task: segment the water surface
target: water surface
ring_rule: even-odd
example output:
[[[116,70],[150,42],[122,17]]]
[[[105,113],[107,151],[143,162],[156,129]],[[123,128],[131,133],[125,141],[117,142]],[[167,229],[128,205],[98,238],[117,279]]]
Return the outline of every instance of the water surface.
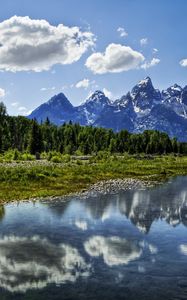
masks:
[[[123,299],[134,300],[163,299],[167,300],[176,299],[187,299],[187,177],[177,177],[163,185],[143,190],[121,192],[115,195],[108,195],[86,199],[79,197],[72,197],[67,200],[59,199],[52,202],[46,201],[31,203],[10,204],[0,209],[0,299],[4,300],[15,299],[46,299],[94,300],[99,299],[105,300]]]

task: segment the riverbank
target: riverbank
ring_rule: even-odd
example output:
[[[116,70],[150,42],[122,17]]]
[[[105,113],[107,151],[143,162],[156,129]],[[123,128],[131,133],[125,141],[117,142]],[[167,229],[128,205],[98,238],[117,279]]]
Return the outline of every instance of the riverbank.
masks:
[[[112,156],[106,159],[100,160],[94,160],[92,159],[81,161],[79,159],[70,161],[71,162],[61,164],[44,161],[3,163],[0,166],[0,201],[2,204],[10,201],[17,200],[41,197],[51,197],[67,195],[68,194],[86,191],[95,184],[112,180],[123,180],[128,179],[151,183],[163,181],[172,176],[179,175],[187,175],[187,157],[174,156],[136,157],[127,155],[122,157],[118,157]],[[120,187],[125,183],[122,181],[118,181]],[[109,185],[115,190],[117,187],[113,185]]]

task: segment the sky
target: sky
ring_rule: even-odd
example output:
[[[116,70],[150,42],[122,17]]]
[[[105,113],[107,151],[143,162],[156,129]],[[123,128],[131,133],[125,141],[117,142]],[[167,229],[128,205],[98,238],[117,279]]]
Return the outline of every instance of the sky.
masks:
[[[187,0],[182,0],[1,0],[0,21],[0,101],[4,102],[10,115],[26,115],[42,103],[46,101],[56,94],[63,92],[74,106],[78,105],[86,99],[94,90],[100,90],[113,100],[118,98],[127,93],[141,79],[150,76],[155,88],[164,89],[176,83],[184,87],[187,83]]]

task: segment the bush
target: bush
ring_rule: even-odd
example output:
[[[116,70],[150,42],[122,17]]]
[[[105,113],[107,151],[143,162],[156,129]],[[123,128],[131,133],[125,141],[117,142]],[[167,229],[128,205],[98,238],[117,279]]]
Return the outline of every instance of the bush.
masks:
[[[64,154],[66,155],[62,155],[62,161],[66,163],[71,161],[71,156],[68,154]]]
[[[41,155],[41,159],[48,159],[49,154],[46,152],[42,152]]]
[[[96,156],[96,160],[103,160],[103,161],[108,159],[109,157],[110,159],[110,153],[106,151],[99,151]]]
[[[13,149],[9,150],[4,153],[4,157],[3,157],[5,161],[20,160],[21,158],[21,153],[16,149]]]
[[[25,161],[31,161],[35,160],[35,156],[30,154],[30,153],[25,152],[25,153],[22,154],[21,159]]]
[[[62,158],[58,155],[56,155],[52,157],[50,161],[54,163],[61,163],[62,162]]]
[[[79,149],[75,151],[75,155],[78,156],[83,156],[83,154]]]

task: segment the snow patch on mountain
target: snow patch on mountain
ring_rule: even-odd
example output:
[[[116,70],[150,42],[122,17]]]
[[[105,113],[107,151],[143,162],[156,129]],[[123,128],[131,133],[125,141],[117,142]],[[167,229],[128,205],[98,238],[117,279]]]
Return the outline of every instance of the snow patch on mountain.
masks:
[[[33,111],[29,117],[30,118],[36,118],[38,121],[45,120],[47,116],[53,122],[58,125],[70,121],[79,123],[82,125],[88,125],[99,126],[107,128],[111,128],[116,131],[123,129],[126,129],[132,132],[141,132],[148,129],[156,129],[168,133],[171,137],[176,136],[178,139],[187,141],[187,85],[183,88],[176,84],[160,92],[159,90],[154,88],[150,77],[146,77],[135,85],[130,92],[115,101],[111,101],[103,92],[98,90],[93,93],[80,105],[76,107],[73,106],[63,93],[56,95]]]

